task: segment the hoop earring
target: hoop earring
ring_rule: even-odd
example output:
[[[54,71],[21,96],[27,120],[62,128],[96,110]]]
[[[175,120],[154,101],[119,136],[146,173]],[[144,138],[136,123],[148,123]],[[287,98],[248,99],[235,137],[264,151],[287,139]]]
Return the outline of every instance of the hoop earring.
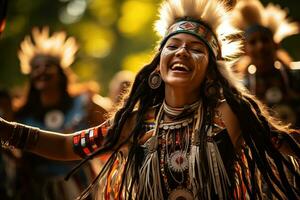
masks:
[[[204,88],[204,92],[207,97],[210,97],[217,96],[219,88],[217,84],[214,82],[209,80],[209,81],[206,82]]]
[[[210,80],[207,80],[204,87],[204,93],[207,98],[211,101],[213,101],[210,103],[216,102],[220,100],[224,99],[222,87],[220,86],[218,82]]]
[[[157,71],[155,71],[151,73],[148,78],[148,84],[150,88],[154,90],[160,87],[162,80],[159,72]]]

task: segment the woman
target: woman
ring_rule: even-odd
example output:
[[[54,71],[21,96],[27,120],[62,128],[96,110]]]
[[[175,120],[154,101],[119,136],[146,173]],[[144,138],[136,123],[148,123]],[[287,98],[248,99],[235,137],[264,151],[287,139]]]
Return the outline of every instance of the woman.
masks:
[[[239,52],[239,41],[229,43],[235,31],[224,32],[224,26],[231,28],[226,22],[227,11],[221,2],[215,0],[181,1],[171,0],[163,3],[160,12],[161,19],[157,22],[156,27],[163,37],[159,50],[152,62],[144,67],[137,75],[129,95],[123,107],[115,114],[114,118],[97,127],[72,134],[72,137],[45,131],[1,120],[1,139],[4,144],[28,150],[53,159],[71,160],[83,157],[90,159],[109,150],[115,150],[99,175],[80,198],[84,198],[93,188],[100,189],[100,198],[108,199],[246,199],[248,195],[253,199],[260,198],[261,192],[257,185],[256,173],[261,173],[268,183],[273,194],[280,199],[298,197],[297,191],[288,183],[282,168],[286,166],[295,174],[290,164],[280,152],[293,154],[299,158],[299,145],[289,134],[292,130],[273,122],[260,106],[234,79],[225,61]],[[278,175],[269,170],[271,164],[276,166]],[[231,48],[230,52],[224,48]],[[61,147],[55,149],[51,146]]]
[[[73,62],[78,49],[76,41],[73,37],[66,37],[66,32],[56,32],[51,35],[49,33],[49,28],[46,27],[40,30],[34,27],[33,32],[32,40],[27,37],[20,45],[19,57],[21,66],[21,71],[25,74],[29,76],[29,87],[26,99],[23,105],[16,114],[16,120],[24,124],[51,131],[58,131],[66,134],[70,132],[74,132],[89,127],[98,125],[104,121],[104,115],[106,112],[103,108],[93,102],[92,93],[82,90],[76,94],[71,90],[73,85],[70,66]],[[86,184],[94,175],[91,165],[85,168],[69,182],[64,182],[64,175],[75,166],[78,162],[60,162],[48,160],[33,154],[28,153],[24,153],[21,160],[21,165],[18,170],[18,179],[19,187],[17,193],[23,199],[38,199],[73,200],[87,186]],[[69,192],[64,191],[69,190]]]

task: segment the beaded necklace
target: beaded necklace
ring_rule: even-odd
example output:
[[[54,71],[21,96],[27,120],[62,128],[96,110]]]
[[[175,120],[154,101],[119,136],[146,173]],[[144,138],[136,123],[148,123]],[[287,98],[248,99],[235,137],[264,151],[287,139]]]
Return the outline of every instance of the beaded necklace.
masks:
[[[173,108],[167,105],[165,101],[163,104],[163,111],[169,118],[174,119],[179,117],[185,115],[185,117],[177,121],[167,123],[162,120],[161,121],[158,128],[160,161],[160,169],[164,185],[168,195],[168,199],[193,199],[192,186],[189,180],[189,160],[192,140],[191,137],[195,135],[195,131],[200,125],[201,115],[198,115],[197,110],[201,112],[202,105],[200,101],[198,101],[193,104],[179,108]]]
[[[140,178],[138,183],[137,196],[141,199],[147,199],[151,200],[164,199],[175,200],[179,199],[188,200],[210,199],[213,194],[217,195],[220,200],[229,199],[226,195],[230,186],[230,182],[216,143],[213,139],[213,125],[205,125],[205,132],[201,133],[207,135],[207,141],[205,145],[208,162],[208,169],[204,169],[201,163],[200,151],[200,127],[202,126],[203,112],[202,100],[194,104],[180,108],[173,109],[164,102],[160,107],[156,120],[154,129],[151,137],[142,145],[145,149],[145,158],[139,171]],[[212,182],[208,185],[205,181],[204,176],[208,176]],[[163,121],[165,115],[172,121],[170,122]]]

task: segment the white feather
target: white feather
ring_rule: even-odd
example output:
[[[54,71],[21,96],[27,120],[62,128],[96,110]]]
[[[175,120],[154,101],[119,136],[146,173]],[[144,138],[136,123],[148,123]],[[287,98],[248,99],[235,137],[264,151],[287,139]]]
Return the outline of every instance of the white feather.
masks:
[[[240,42],[236,42],[232,45],[228,39],[231,35],[235,35],[240,32],[232,26],[232,25],[228,23],[229,12],[225,5],[222,1],[218,0],[169,0],[162,3],[162,4],[159,10],[159,19],[155,23],[155,29],[158,34],[162,38],[166,36],[168,30],[174,23],[178,19],[187,17],[202,21],[210,27],[212,32],[216,35],[220,45],[223,58],[230,59],[241,53],[241,47]]]

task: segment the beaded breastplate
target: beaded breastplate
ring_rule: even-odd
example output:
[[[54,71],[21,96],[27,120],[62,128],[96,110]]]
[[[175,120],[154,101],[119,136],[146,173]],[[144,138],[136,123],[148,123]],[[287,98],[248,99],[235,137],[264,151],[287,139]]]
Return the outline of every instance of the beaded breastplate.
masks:
[[[187,108],[183,108],[184,112],[178,112],[173,110],[169,112],[169,107],[164,103],[160,109],[156,122],[155,130],[151,138],[143,145],[146,150],[146,159],[140,171],[140,181],[138,194],[140,198],[155,199],[184,199],[188,200],[197,199],[202,199],[199,195],[200,188],[203,187],[203,176],[200,164],[199,137],[199,131],[203,115],[201,102],[197,102]],[[219,199],[226,199],[226,189],[222,188],[228,186],[229,182],[223,163],[215,143],[212,139],[212,129],[208,133],[207,153],[210,161],[209,165],[211,177],[214,182],[213,188],[208,187],[203,196],[210,196],[213,190],[218,193]],[[168,122],[162,119],[164,115],[175,118]]]

